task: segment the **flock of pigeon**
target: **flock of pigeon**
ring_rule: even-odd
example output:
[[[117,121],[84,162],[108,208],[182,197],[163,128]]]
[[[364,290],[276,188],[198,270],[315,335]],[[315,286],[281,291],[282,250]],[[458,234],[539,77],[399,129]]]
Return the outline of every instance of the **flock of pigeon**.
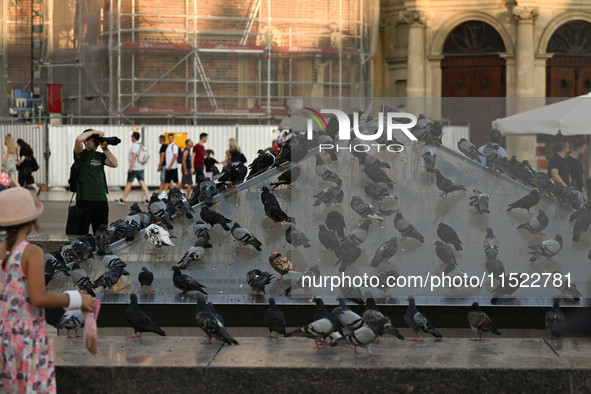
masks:
[[[123,275],[131,275],[126,269],[127,264],[115,255],[107,253],[107,246],[119,240],[132,241],[137,233],[144,230],[144,238],[156,248],[174,246],[174,215],[179,213],[192,220],[196,241],[173,268],[172,282],[183,294],[198,291],[197,322],[207,335],[228,344],[238,344],[225,329],[222,318],[205,299],[206,287],[182,271],[200,261],[211,246],[209,233],[217,224],[242,245],[260,251],[262,244],[251,231],[212,209],[216,195],[277,167],[297,163],[319,145],[337,142],[338,122],[333,117],[326,128],[309,141],[297,133],[285,143],[277,157],[269,150],[259,150],[257,158],[247,167],[241,164],[211,179],[202,179],[188,198],[176,187],[161,201],[154,192],[145,213],[136,203],[132,205],[128,216],[100,229],[94,236],[80,237],[56,252],[45,254],[46,284],[56,272],[68,275],[79,289],[93,295],[96,288],[112,289]],[[367,178],[363,191],[375,202],[369,203],[359,196],[352,196],[350,207],[361,219],[360,225],[347,235],[344,216],[337,210],[330,211],[318,232],[318,242],[336,255],[340,273],[355,263],[363,252],[359,246],[368,238],[368,230],[374,219],[383,223],[384,217],[395,213],[394,226],[403,238],[412,238],[424,244],[425,239],[414,225],[397,210],[379,210],[374,205],[377,201],[398,199],[392,193],[394,182],[386,172],[391,166],[369,153],[350,150],[351,154],[359,161]],[[313,322],[294,332],[285,333],[285,319],[272,298],[265,320],[270,330],[287,336],[303,336],[314,339],[318,348],[330,338],[332,347],[342,343],[367,348],[381,335],[390,334],[403,339],[388,319],[378,311],[371,293],[367,293],[365,302],[359,288],[342,286],[340,306],[329,313],[320,300],[317,315]],[[575,210],[569,220],[574,221],[573,242],[577,242],[591,223],[591,202],[573,187],[564,187],[543,173],[534,171],[527,161],[519,162],[514,155],[510,161],[500,156],[497,145],[489,143],[481,154],[468,140],[460,139],[458,149],[470,159],[479,162],[481,157],[486,157],[486,166],[505,174],[526,185],[534,187],[531,193],[509,205],[507,211],[520,208],[528,211],[540,202],[540,194],[544,193]],[[290,223],[285,233],[285,240],[295,247],[310,248],[312,243],[304,233],[296,228],[296,219],[285,212],[273,193],[274,188],[292,185],[300,176],[301,168],[296,165],[280,173],[275,182],[263,188],[260,196],[265,215],[276,223]],[[437,167],[437,149],[441,144],[443,126],[420,115],[416,126],[410,130],[424,146],[421,151],[427,173],[435,174],[435,183],[443,198],[452,193],[467,189],[445,176]],[[445,223],[439,223],[435,245],[435,253],[445,266],[445,276],[463,276],[450,245],[457,251],[463,250],[462,242],[454,229]],[[314,195],[315,206],[343,203],[343,181],[333,169],[325,163],[322,154],[315,154],[315,172],[323,181],[335,184]],[[296,266],[278,251],[273,251],[268,258],[271,268],[280,275],[279,280],[289,273],[303,274],[286,292],[289,297],[293,291],[304,288],[302,276],[321,276],[317,265],[305,270]],[[132,293],[126,317],[138,336],[147,331],[163,335],[163,331],[138,307],[136,295]],[[506,275],[503,263],[497,259],[500,244],[489,227],[484,242],[487,269],[496,279]],[[563,247],[562,235],[558,234],[532,247],[530,263],[541,257],[552,259]],[[499,334],[487,315],[474,302],[467,317],[471,327],[481,337],[484,332]],[[441,336],[415,307],[413,299],[409,299],[410,304],[404,320],[417,333],[429,332],[436,337]],[[371,262],[373,268],[387,262],[398,252],[397,237],[392,237],[378,248]],[[246,282],[253,292],[265,292],[265,287],[275,278],[271,273],[254,269],[247,273]],[[93,281],[77,262],[95,255],[101,256],[107,271]],[[540,208],[537,216],[517,227],[540,237],[550,220]],[[546,317],[546,324],[553,337],[559,337],[564,318],[557,301]],[[475,189],[469,196],[469,203],[479,214],[489,214],[489,195]],[[502,296],[512,296],[519,286],[511,286],[508,274],[506,280],[499,281],[491,300],[493,304]],[[73,328],[84,318],[75,312],[68,312],[58,325]],[[574,284],[563,281],[558,290],[577,301],[581,295]],[[137,281],[149,289],[155,276],[143,266]],[[361,318],[346,307],[345,299],[367,306]],[[394,269],[380,274],[380,283],[399,275]],[[198,214],[192,207],[203,202]],[[337,160],[336,154],[329,152],[331,160]]]

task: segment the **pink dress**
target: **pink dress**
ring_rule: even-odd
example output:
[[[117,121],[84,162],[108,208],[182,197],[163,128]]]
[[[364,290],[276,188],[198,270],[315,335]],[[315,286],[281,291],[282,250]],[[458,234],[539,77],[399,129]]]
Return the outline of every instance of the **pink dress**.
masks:
[[[29,298],[27,288],[27,279],[21,268],[21,257],[29,242],[22,242],[12,253],[0,278],[0,354],[2,365],[0,376],[0,393],[56,393],[56,388],[54,367],[51,348],[43,309],[34,307]]]

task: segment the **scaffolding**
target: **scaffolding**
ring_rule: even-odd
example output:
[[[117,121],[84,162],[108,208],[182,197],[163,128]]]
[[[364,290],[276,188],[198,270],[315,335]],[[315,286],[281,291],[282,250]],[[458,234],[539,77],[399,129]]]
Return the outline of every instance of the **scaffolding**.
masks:
[[[238,119],[268,120],[288,116],[292,101],[298,97],[334,97],[334,106],[339,107],[342,97],[366,97],[371,95],[372,48],[376,46],[375,28],[378,22],[379,4],[378,0],[331,0],[315,1],[253,0],[244,3],[222,0],[214,5],[196,0],[179,0],[175,2],[162,2],[154,0],[101,0],[87,1],[65,0],[31,0],[41,2],[52,11],[52,34],[45,34],[50,55],[41,64],[43,80],[47,83],[63,83],[64,114],[75,117],[84,124],[84,118],[109,118],[111,123],[135,123],[150,122],[149,118],[165,119],[167,123],[197,123],[198,119],[216,119],[221,122]]]

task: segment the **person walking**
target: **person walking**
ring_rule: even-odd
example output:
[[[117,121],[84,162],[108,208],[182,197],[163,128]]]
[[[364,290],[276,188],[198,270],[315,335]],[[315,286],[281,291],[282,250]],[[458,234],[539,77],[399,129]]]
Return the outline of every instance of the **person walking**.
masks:
[[[168,146],[166,143],[166,137],[160,134],[159,139],[161,146],[159,153],[159,162],[157,170],[160,174],[160,187],[158,193],[160,196],[163,192],[165,187],[166,161],[166,150]]]
[[[76,138],[74,150],[75,170],[80,173],[76,195],[76,205],[82,209],[82,217],[79,230],[77,235],[84,235],[88,234],[89,227],[92,223],[93,233],[95,233],[102,224],[108,225],[108,220],[109,208],[107,196],[108,191],[104,171],[104,165],[115,169],[118,165],[117,160],[108,148],[107,142],[99,143],[99,138],[104,136],[103,132],[98,130],[88,129],[81,134]],[[103,152],[96,152],[99,145]]]
[[[114,201],[120,204],[125,204],[125,201],[131,190],[132,183],[136,177],[145,196],[145,203],[149,203],[150,198],[148,188],[144,180],[144,173],[145,167],[137,160],[141,147],[139,142],[140,136],[140,132],[134,131],[131,136],[132,144],[130,150],[128,159],[129,163],[128,176],[126,185],[124,191],[123,197]]]
[[[567,188],[571,181],[569,164],[566,159],[569,153],[569,146],[568,142],[561,141],[556,144],[554,156],[551,157],[548,163],[548,176],[553,177],[564,186]]]
[[[3,158],[2,167],[0,171],[4,171],[8,174],[11,181],[15,186],[20,187],[20,185],[17,179],[17,169],[16,165],[17,157],[17,150],[12,135],[7,134],[5,138],[5,143],[3,151]]]
[[[0,393],[56,393],[56,382],[52,350],[43,309],[49,309],[62,307],[66,310],[81,309],[86,312],[94,312],[96,299],[87,294],[82,294],[77,291],[67,291],[62,294],[46,291],[44,269],[44,252],[40,247],[28,243],[26,239],[33,229],[39,229],[37,222],[43,211],[43,204],[34,200],[29,191],[18,186],[0,193],[0,227],[6,231],[6,239],[0,243],[0,260],[2,271],[0,278],[0,330],[2,337],[0,344],[0,351],[2,359],[2,372],[0,376]]]
[[[577,139],[573,144],[572,149],[566,159],[569,166],[571,179],[571,183],[575,181],[575,186],[579,191],[583,192],[584,180],[584,170],[581,159],[584,154],[587,150],[587,143],[581,139]]]
[[[177,158],[179,154],[179,150],[178,146],[174,142],[174,134],[170,133],[172,134],[168,134],[168,141],[169,143],[166,152],[166,163],[165,184],[164,189],[159,198],[163,198],[167,196],[167,191],[170,186],[171,190],[179,181],[178,176],[178,162]]]
[[[190,197],[193,183],[193,176],[194,170],[192,166],[192,162],[191,151],[194,145],[192,140],[188,139],[185,143],[186,147],[182,152],[182,172],[181,181],[177,186],[180,191],[186,186],[186,195]]]
[[[32,173],[37,170],[33,168],[34,162],[34,156],[32,148],[23,140],[19,138],[17,141],[17,145],[19,146],[19,153],[20,157],[17,163],[18,165],[18,182],[21,187],[25,187],[29,185],[35,190],[37,196],[39,196],[41,189],[36,184],[32,174]]]
[[[205,180],[205,170],[204,172],[205,164],[205,150],[204,145],[207,141],[208,137],[208,133],[201,133],[199,137],[199,141],[193,148],[194,159],[193,160],[194,173],[195,173],[196,184],[200,183],[200,177]]]

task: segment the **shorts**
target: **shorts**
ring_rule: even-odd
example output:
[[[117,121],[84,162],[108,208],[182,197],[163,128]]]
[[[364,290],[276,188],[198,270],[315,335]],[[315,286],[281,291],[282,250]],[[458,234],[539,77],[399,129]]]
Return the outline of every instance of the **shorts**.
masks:
[[[130,183],[132,183],[135,178],[137,178],[139,183],[139,181],[144,181],[144,170],[133,171],[133,169],[131,173],[128,172],[127,182]]]
[[[7,159],[4,170],[9,175],[17,175],[17,171],[16,162],[13,160]]]
[[[193,183],[192,175],[189,169],[188,173],[189,171],[189,175],[185,175],[184,170],[180,170],[182,171],[181,183],[184,185],[192,185]]]
[[[164,163],[161,167],[160,176],[160,180],[161,182],[165,182],[165,180],[166,168],[167,168],[165,164]]]
[[[203,167],[195,167],[195,176],[196,184],[199,184],[200,180],[199,181],[199,177],[202,177],[202,180],[205,180],[204,169]]]
[[[166,170],[165,181],[165,183],[168,183],[173,182],[178,183],[178,173],[177,169]]]

